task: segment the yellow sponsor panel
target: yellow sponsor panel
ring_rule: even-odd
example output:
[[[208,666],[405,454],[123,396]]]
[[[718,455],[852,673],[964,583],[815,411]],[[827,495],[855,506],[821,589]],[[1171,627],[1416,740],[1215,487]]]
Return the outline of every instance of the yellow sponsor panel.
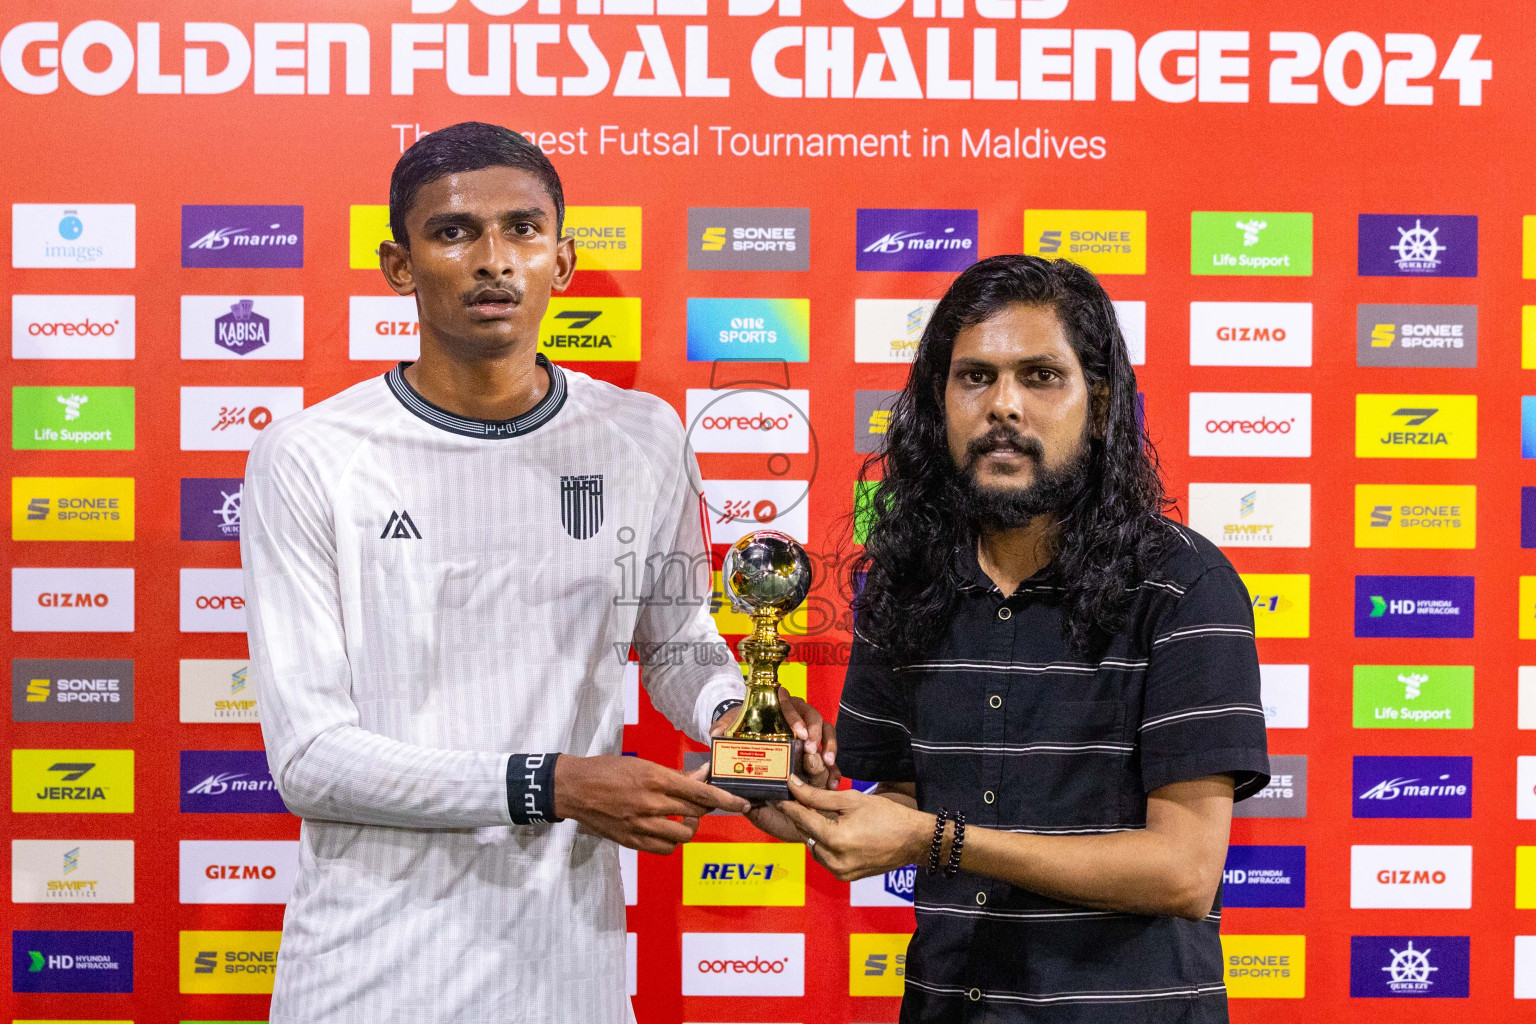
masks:
[[[271,994],[273,988],[281,931],[180,931],[179,936],[179,991],[184,994]]]
[[[1357,485],[1355,491],[1355,547],[1360,548],[1412,548],[1471,549],[1476,547],[1476,487],[1456,485]]]
[[[387,205],[352,205],[350,209],[349,254],[349,266],[353,269],[379,269],[379,246],[382,241],[394,239],[389,222],[389,209]]]
[[[552,297],[540,327],[538,349],[555,361],[638,361],[641,356],[641,299],[637,297]]]
[[[102,477],[14,477],[12,481],[12,538],[19,541],[130,541],[134,539],[134,506],[135,482],[133,478]]]
[[[694,843],[683,845],[683,904],[696,906],[805,906],[805,847],[797,843]]]
[[[1230,998],[1303,998],[1305,994],[1305,935],[1240,935],[1222,934],[1221,938],[1225,981]]]
[[[637,206],[572,206],[565,209],[565,233],[575,239],[578,269],[614,271],[640,270],[642,262],[642,208]]]
[[[1519,614],[1518,637],[1522,639],[1536,639],[1536,576],[1520,576],[1519,581]]]
[[[807,665],[802,662],[787,662],[780,665],[778,672],[778,678],[782,687],[792,695],[803,700],[807,698]],[[743,663],[739,663],[744,675],[747,671],[747,666]]]
[[[1146,212],[1141,210],[1026,210],[1024,214],[1024,253],[1043,257],[1068,259],[1100,274],[1146,274]]]
[[[134,751],[95,749],[12,749],[12,813],[128,813],[134,811]]]
[[[849,996],[889,996],[900,997],[904,994],[906,974],[906,954],[911,936],[906,933],[855,933],[850,935],[849,976]]]
[[[1536,278],[1536,216],[1527,215],[1522,218],[1522,277],[1526,279]]]
[[[1473,395],[1391,394],[1357,394],[1356,399],[1356,456],[1360,458],[1409,458],[1470,459],[1477,457],[1477,397]]]
[[[1521,846],[1516,848],[1516,881],[1515,904],[1517,909],[1536,909],[1536,846]]]
[[[1306,574],[1241,574],[1242,579],[1249,592],[1255,622],[1256,636],[1260,638],[1305,638],[1309,636],[1310,622],[1310,576]]]
[[[1536,369],[1536,306],[1523,306],[1521,314],[1521,364],[1523,369]]]

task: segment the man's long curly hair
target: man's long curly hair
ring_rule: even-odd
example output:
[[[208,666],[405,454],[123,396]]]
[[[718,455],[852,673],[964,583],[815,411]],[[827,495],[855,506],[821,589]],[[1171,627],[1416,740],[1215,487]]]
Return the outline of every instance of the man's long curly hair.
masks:
[[[1058,512],[1051,566],[1062,593],[1063,631],[1070,650],[1092,656],[1123,623],[1135,591],[1171,536],[1160,516],[1170,507],[1160,477],[1155,451],[1138,421],[1136,380],[1112,302],[1092,273],[1071,262],[1023,255],[1001,255],[982,260],[961,273],[938,304],[924,332],[905,387],[894,404],[883,450],[864,460],[857,514],[867,525],[864,550],[851,561],[848,582],[858,635],[873,646],[879,659],[898,664],[920,660],[940,638],[956,612],[958,581],[951,560],[959,544],[976,544],[979,524],[956,512],[957,469],[950,453],[943,402],[955,338],[963,328],[981,323],[1015,304],[1054,308],[1081,366],[1090,397],[1087,471],[1073,499]]]

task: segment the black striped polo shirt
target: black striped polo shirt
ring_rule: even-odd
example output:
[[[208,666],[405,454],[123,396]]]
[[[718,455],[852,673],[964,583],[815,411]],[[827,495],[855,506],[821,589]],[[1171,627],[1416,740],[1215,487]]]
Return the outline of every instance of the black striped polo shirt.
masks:
[[[1063,640],[1059,596],[1049,565],[1006,598],[978,566],[974,545],[963,545],[953,562],[961,593],[958,613],[928,658],[894,669],[877,664],[871,649],[856,637],[838,716],[839,765],[846,776],[867,781],[915,782],[919,807],[932,814],[942,807],[965,812],[968,825],[1042,835],[1102,834],[1145,827],[1147,794],[1162,786],[1214,774],[1232,774],[1240,801],[1268,783],[1266,736],[1250,598],[1237,572],[1213,543],[1166,519],[1172,534],[1161,563],[1136,590],[1126,624],[1093,663],[1068,654]],[[917,927],[909,948],[901,1022],[1199,1022],[1228,1020],[1219,935],[1221,895],[1202,922],[1091,909],[1058,901],[964,870],[949,880],[918,869],[915,900]]]

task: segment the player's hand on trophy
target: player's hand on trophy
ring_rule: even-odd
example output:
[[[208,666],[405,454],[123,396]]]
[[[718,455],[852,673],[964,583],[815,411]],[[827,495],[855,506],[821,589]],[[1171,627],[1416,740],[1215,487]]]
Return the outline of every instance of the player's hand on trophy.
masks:
[[[670,854],[678,845],[691,840],[698,827],[699,817],[715,809],[741,814],[751,806],[747,800],[705,783],[698,774],[691,775],[634,757],[606,756],[580,757],[562,754],[555,763],[554,794],[556,816],[575,819],[591,831],[633,849],[663,855]]]
[[[796,769],[806,781],[819,788],[836,790],[842,777],[835,763],[837,745],[834,725],[823,718],[819,711],[802,699],[792,696],[783,686],[779,687],[779,701],[785,719],[795,736],[804,743],[801,763]],[[711,729],[711,736],[723,736],[736,723],[744,708],[738,707],[725,713]]]
[[[794,800],[780,802],[774,808],[804,836],[814,840],[809,849],[814,859],[840,880],[847,881],[883,873],[926,858],[932,840],[933,817],[895,800],[851,790],[827,793],[791,775],[790,788]]]

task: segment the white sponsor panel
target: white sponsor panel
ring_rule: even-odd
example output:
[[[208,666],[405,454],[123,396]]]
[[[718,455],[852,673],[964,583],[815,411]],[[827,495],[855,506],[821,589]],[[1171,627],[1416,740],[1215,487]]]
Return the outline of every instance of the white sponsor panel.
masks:
[[[180,659],[179,671],[180,707],[179,722],[187,723],[259,723],[255,678],[249,671],[250,659]]]
[[[1424,909],[1435,908],[1466,909],[1471,907],[1472,846],[1358,845],[1351,847],[1351,909]]]
[[[1309,723],[1309,666],[1289,664],[1261,664],[1261,702],[1265,715],[1267,729],[1296,729],[1307,728]]]
[[[12,568],[12,630],[18,632],[132,632],[134,628],[134,570],[130,568]]]
[[[136,245],[136,213],[134,204],[40,204],[12,203],[12,267],[17,268],[83,269],[103,268],[124,269],[135,267]]]
[[[704,496],[710,521],[711,544],[732,544],[754,530],[768,528],[781,531],[806,544],[808,536],[809,482],[804,480],[704,480]]]
[[[134,843],[130,840],[51,840],[12,840],[12,903],[82,904],[89,903],[134,903]]]
[[[635,906],[638,901],[638,851],[625,847],[619,847],[621,877],[626,906]]]
[[[854,880],[850,884],[849,906],[882,906],[911,908],[914,904],[913,884],[915,880],[913,866],[906,866],[890,872]]]
[[[1192,302],[1190,306],[1190,364],[1196,366],[1283,366],[1306,367],[1312,365],[1312,336],[1313,308],[1311,303],[1267,302]]]
[[[1310,484],[1244,483],[1190,483],[1189,488],[1189,526],[1218,545],[1224,547],[1306,548],[1310,546]]]
[[[1515,936],[1514,965],[1514,999],[1536,999],[1536,935]]]
[[[243,593],[243,577],[241,569],[181,568],[180,573],[180,628],[182,632],[246,632],[245,600]]]
[[[804,453],[809,451],[809,391],[799,389],[745,389],[688,389],[686,395],[686,422],[689,443],[695,452]]]
[[[627,993],[632,997],[637,994],[638,964],[637,934],[629,931],[626,935],[626,977]]]
[[[1119,326],[1127,347],[1131,365],[1144,365],[1146,360],[1146,302],[1139,300],[1116,300],[1112,302],[1115,309]]]
[[[1516,819],[1536,819],[1536,756],[1518,756],[1517,761],[1517,784]]]
[[[218,359],[243,360],[295,360],[303,358],[304,309],[302,296],[182,295],[181,300],[181,358],[185,360]]]
[[[418,310],[414,296],[351,296],[349,300],[349,359],[354,360],[417,360],[420,353]]]
[[[299,387],[181,387],[180,449],[186,451],[249,451],[259,432],[276,419],[303,409],[303,389]]]
[[[1522,730],[1536,730],[1536,666],[1519,666],[1517,680],[1518,696],[1517,727]]]
[[[622,682],[622,687],[624,707],[624,725],[639,725],[639,703],[640,667],[638,661],[628,661],[625,666]]]
[[[1192,392],[1190,396],[1189,449],[1192,456],[1277,457],[1309,457],[1311,452],[1312,395],[1308,393],[1230,393]]]
[[[802,996],[804,992],[804,953],[805,937],[803,933],[745,933],[685,932],[682,936],[682,995],[687,996]]]
[[[298,867],[299,845],[298,841],[204,841],[182,840],[180,844],[180,902],[186,904],[285,904],[291,894]]]
[[[135,355],[135,297],[131,295],[14,295],[12,299],[12,356],[16,359],[133,359]]]
[[[925,328],[938,301],[914,299],[855,299],[855,361],[861,363],[908,363],[913,360]]]

